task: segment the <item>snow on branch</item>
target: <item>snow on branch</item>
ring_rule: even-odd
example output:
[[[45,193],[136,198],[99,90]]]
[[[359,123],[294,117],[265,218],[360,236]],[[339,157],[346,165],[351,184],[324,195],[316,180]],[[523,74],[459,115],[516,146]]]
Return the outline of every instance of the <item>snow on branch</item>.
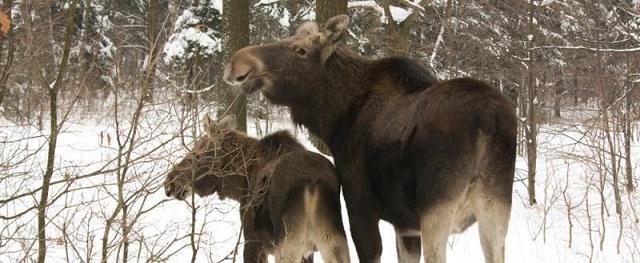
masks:
[[[348,8],[368,8],[373,10],[378,13],[381,17],[385,16],[384,8],[374,1],[370,0],[368,1],[356,1],[348,2]]]
[[[404,4],[413,9],[414,9],[418,10],[422,12],[426,11],[426,9],[422,6],[420,5],[421,1],[421,0],[410,1],[408,0],[401,0],[400,3]]]
[[[173,32],[165,45],[163,52],[166,55],[164,59],[166,64],[182,64],[187,60],[195,56],[210,57],[221,50],[221,44],[220,33],[213,28],[220,23],[220,11],[214,7],[217,1],[209,1],[207,2],[202,2],[200,6],[192,7],[185,9],[181,15],[177,18]]]
[[[262,0],[258,2],[259,3],[254,4],[254,7],[269,5],[277,4],[277,3],[281,1],[279,0]]]
[[[622,53],[629,52],[640,52],[640,47],[621,49],[599,48],[601,49],[591,47],[579,46],[537,46],[530,49],[533,50],[554,49],[575,50],[585,50],[589,51],[606,52],[618,52]]]

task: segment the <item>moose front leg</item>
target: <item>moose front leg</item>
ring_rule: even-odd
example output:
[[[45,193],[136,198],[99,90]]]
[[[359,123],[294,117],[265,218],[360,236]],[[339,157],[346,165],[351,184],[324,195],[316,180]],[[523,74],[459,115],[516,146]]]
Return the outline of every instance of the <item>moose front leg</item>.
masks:
[[[268,263],[268,253],[266,245],[267,245],[263,238],[259,234],[259,230],[255,226],[255,216],[253,209],[247,208],[247,200],[240,199],[241,205],[240,214],[243,238],[244,238],[243,262],[248,263]]]
[[[361,183],[345,182],[343,185],[343,192],[348,212],[351,232],[358,256],[360,262],[365,263],[379,263],[382,249],[382,244],[378,226],[379,218],[375,209],[373,197],[367,183]]]
[[[421,238],[419,232],[413,233],[415,231],[405,230],[400,229],[402,228],[395,227],[396,239],[396,247],[398,262],[401,263],[417,263],[420,261],[421,253]]]
[[[268,255],[264,246],[264,242],[258,240],[252,235],[245,232],[244,235],[245,242],[244,246],[243,257],[245,263],[268,263]]]

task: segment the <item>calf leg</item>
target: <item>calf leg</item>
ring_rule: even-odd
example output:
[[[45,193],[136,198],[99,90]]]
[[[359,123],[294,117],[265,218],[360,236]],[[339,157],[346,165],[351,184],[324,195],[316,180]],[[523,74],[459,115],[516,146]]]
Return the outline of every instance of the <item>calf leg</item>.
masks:
[[[510,202],[499,201],[498,199],[490,199],[481,197],[474,201],[474,208],[479,228],[480,239],[485,258],[485,262],[490,263],[504,263],[505,240],[507,232],[511,206]]]
[[[275,257],[275,263],[298,263],[303,262],[304,256],[308,249],[309,245],[302,240],[297,238],[292,238],[294,239],[289,239],[284,241],[277,247]]]
[[[331,263],[346,263],[350,262],[348,246],[347,240],[344,231],[336,229],[338,226],[322,226],[322,222],[317,222],[319,223],[312,238],[321,255],[324,262]]]
[[[421,243],[419,235],[413,235],[397,228],[395,229],[396,235],[396,246],[398,262],[401,263],[417,263],[420,261],[421,253]]]

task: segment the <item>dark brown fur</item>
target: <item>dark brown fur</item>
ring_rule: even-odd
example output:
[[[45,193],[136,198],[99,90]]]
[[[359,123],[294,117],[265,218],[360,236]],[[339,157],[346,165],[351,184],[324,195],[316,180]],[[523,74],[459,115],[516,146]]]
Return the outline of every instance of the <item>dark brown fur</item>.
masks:
[[[382,247],[377,223],[379,219],[387,220],[395,226],[398,235],[407,237],[421,235],[423,256],[426,262],[445,262],[447,235],[463,230],[477,220],[479,224],[481,240],[487,262],[504,262],[504,243],[509,219],[516,152],[516,117],[513,105],[497,91],[483,82],[467,78],[439,82],[415,62],[404,58],[367,59],[354,54],[337,43],[346,33],[348,19],[345,15],[331,18],[320,32],[313,24],[305,24],[298,29],[298,34],[275,43],[245,48],[236,53],[225,70],[225,80],[249,93],[259,90],[273,103],[288,106],[294,121],[303,125],[326,142],[334,156],[348,209],[353,239],[361,262],[379,262]],[[420,257],[419,242],[414,238],[398,239],[399,261],[416,262]]]
[[[192,178],[194,192],[200,196],[204,196],[216,193],[222,198],[227,197],[240,202],[243,233],[245,239],[244,262],[266,262],[267,254],[274,254],[279,262],[300,262],[302,256],[312,251],[316,245],[327,262],[341,262],[348,261],[348,249],[340,215],[339,186],[335,169],[331,163],[321,155],[307,151],[285,131],[276,132],[259,140],[249,137],[242,133],[221,127],[217,124],[204,125],[207,133],[197,140],[193,150],[166,176],[165,189],[168,196],[173,196],[182,200],[190,194]]]

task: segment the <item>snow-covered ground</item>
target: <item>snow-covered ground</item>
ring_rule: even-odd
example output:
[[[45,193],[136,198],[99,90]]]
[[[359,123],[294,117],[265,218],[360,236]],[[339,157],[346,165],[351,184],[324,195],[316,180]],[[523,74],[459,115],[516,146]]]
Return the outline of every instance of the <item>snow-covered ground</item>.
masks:
[[[595,262],[638,262],[640,232],[635,211],[640,210],[636,202],[640,197],[638,193],[623,193],[622,236],[618,247],[619,219],[615,212],[610,181],[606,183],[601,197],[597,164],[588,162],[602,155],[589,146],[589,141],[574,127],[564,124],[541,127],[537,188],[538,205],[529,206],[527,198],[525,159],[519,156],[513,198],[513,206],[506,250],[507,262]],[[119,132],[112,117],[106,112],[103,117],[75,118],[66,123],[59,138],[50,200],[56,199],[47,211],[48,262],[79,262],[100,260],[105,224],[117,205],[118,147],[117,133],[127,135],[130,116],[122,115]],[[192,249],[190,245],[191,209],[188,202],[167,199],[161,185],[167,170],[187,151],[191,141],[192,125],[178,108],[150,108],[143,113],[132,157],[134,161],[127,173],[123,194],[129,201],[127,222],[131,227],[129,234],[129,260],[159,262],[185,262],[191,258]],[[46,129],[40,132],[36,127],[19,125],[7,120],[0,120],[0,200],[37,190],[46,166]],[[239,232],[237,203],[212,197],[196,199],[196,239],[199,243],[198,262],[218,262],[226,258],[231,263]],[[32,210],[14,219],[0,219],[0,262],[29,261],[36,256],[36,211]],[[447,255],[448,262],[484,262],[476,225],[464,233],[450,237]],[[0,202],[0,216],[10,217],[36,205],[40,194],[36,193],[8,202]],[[116,262],[116,253],[122,253],[122,214],[114,218],[107,245],[110,262]],[[380,227],[384,246],[382,262],[396,262],[394,228],[382,221]],[[310,149],[314,149],[304,132],[299,130],[285,116],[275,120],[271,131],[288,128]],[[255,120],[250,120],[249,134],[259,134]],[[602,196],[607,204],[604,221],[601,216]],[[352,261],[357,262],[354,246],[350,241]],[[640,145],[633,145],[634,156],[640,153]],[[569,219],[571,219],[571,245],[569,241]],[[567,216],[568,204],[572,208],[571,216]],[[345,229],[349,228],[344,210]],[[262,132],[265,123],[260,121]],[[185,137],[179,136],[182,129]],[[322,262],[316,253],[317,262]]]

